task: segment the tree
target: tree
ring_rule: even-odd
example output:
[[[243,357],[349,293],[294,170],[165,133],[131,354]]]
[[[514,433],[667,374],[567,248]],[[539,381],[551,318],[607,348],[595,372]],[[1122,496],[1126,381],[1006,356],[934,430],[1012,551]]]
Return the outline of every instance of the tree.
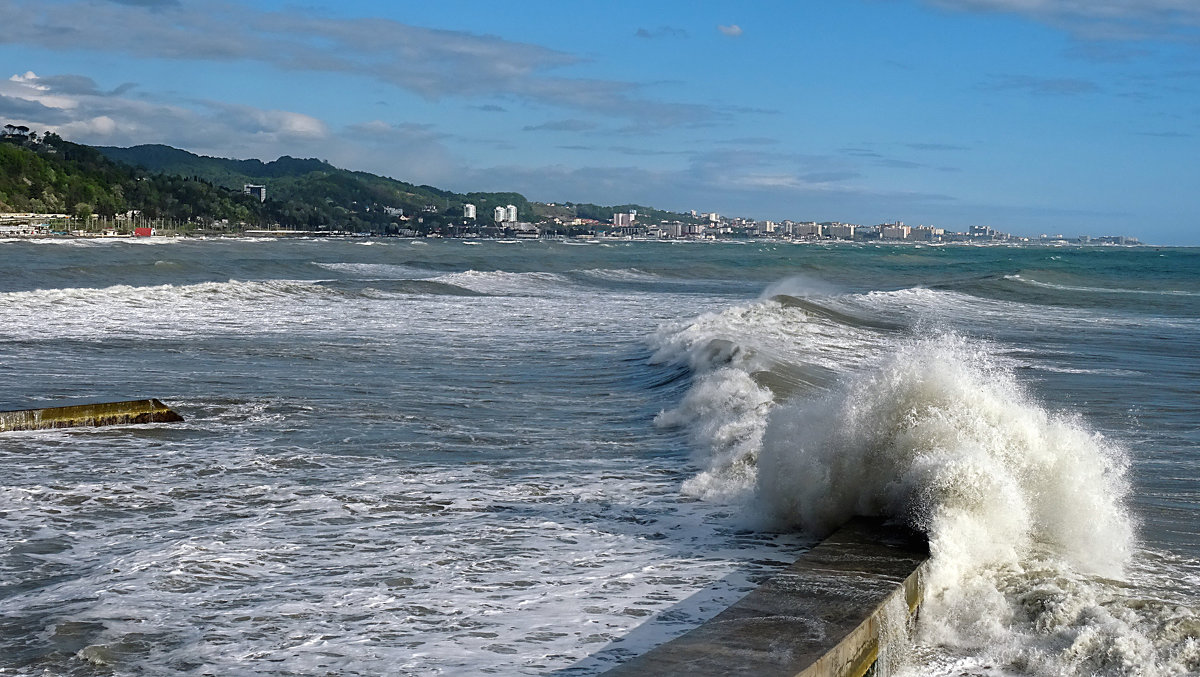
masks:
[[[73,209],[73,213],[75,217],[85,222],[89,221],[93,213],[93,209],[91,205],[84,202],[80,202],[75,205]]]

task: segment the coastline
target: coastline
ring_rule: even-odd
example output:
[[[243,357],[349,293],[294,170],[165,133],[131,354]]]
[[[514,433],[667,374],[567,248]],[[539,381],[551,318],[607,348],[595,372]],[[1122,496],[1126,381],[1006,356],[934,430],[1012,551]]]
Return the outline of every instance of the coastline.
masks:
[[[236,233],[157,233],[147,236],[129,233],[115,234],[88,233],[84,234],[50,233],[26,235],[0,234],[0,241],[98,241],[231,240],[377,240],[400,241],[454,240],[466,243],[494,242],[503,243],[538,242],[561,242],[574,244],[629,243],[696,243],[741,245],[760,244],[838,246],[872,245],[922,248],[951,246],[972,247],[1055,248],[1102,249],[1188,248],[1188,245],[1161,245],[1150,243],[1079,242],[1063,240],[1033,241],[1009,240],[975,240],[919,241],[889,239],[787,238],[774,237],[734,238],[695,237],[661,238],[630,236],[584,236],[520,237],[516,238],[473,236],[469,237],[432,234],[423,236],[391,235],[329,231],[265,230],[249,230]]]

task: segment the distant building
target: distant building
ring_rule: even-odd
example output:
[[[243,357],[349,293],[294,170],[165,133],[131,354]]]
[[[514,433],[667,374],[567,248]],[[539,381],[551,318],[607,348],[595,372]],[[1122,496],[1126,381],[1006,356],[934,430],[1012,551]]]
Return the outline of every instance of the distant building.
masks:
[[[243,189],[244,194],[255,196],[259,199],[260,203],[265,202],[266,196],[266,185],[244,184]]]
[[[899,240],[909,239],[911,228],[899,221],[894,223],[882,224],[878,226],[882,239]]]
[[[506,222],[506,208],[499,206],[494,209],[494,221],[498,224]]]
[[[464,218],[469,219],[476,219],[476,205],[467,203],[463,207],[463,212]]]
[[[632,226],[636,217],[636,212],[630,212],[628,213],[614,213],[612,219],[612,223],[615,228],[627,228]]]
[[[839,223],[836,222],[828,225],[827,232],[829,237],[839,239],[854,239],[857,229],[856,225]]]
[[[516,206],[510,204],[505,207],[505,221],[512,223],[516,223],[518,219],[518,211]]]
[[[941,228],[937,228],[930,226],[918,226],[912,228],[909,239],[920,241],[938,241],[942,240],[945,234],[945,230]]]
[[[815,222],[803,222],[792,224],[791,233],[794,237],[815,238],[821,237],[824,234],[822,225]]]
[[[388,216],[395,217],[403,217],[404,213],[403,209],[401,208],[387,206],[383,206],[383,210]]]

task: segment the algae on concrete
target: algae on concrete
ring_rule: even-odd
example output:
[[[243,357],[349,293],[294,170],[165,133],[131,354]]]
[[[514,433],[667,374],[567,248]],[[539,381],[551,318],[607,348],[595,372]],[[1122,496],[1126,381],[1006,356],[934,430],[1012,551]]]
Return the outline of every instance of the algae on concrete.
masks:
[[[0,432],[75,427],[88,427],[156,422],[177,422],[185,420],[156,398],[138,400],[0,412]]]

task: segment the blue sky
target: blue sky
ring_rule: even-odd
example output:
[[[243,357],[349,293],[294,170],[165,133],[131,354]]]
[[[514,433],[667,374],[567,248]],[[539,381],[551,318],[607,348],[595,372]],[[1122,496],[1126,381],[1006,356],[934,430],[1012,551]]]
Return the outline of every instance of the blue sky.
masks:
[[[0,120],[53,130],[74,141],[105,145],[165,143],[210,155],[272,159],[286,153],[457,190],[517,190],[534,200],[641,204],[781,220],[902,221],[958,229],[981,223],[1016,233],[1129,234],[1160,244],[1200,244],[1200,3],[1190,0],[864,0],[769,2],[340,2],[214,2],[207,0],[0,0]]]

